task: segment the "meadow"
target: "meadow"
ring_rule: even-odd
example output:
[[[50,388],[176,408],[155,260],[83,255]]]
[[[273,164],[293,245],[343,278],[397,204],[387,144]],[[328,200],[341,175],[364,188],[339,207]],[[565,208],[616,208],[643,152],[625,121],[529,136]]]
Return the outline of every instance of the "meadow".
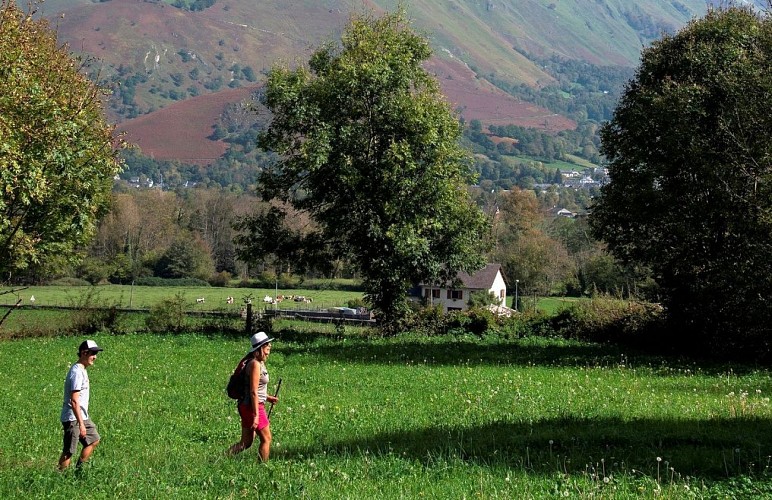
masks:
[[[223,453],[240,435],[235,405],[223,392],[228,376],[248,346],[247,338],[194,335],[95,335],[105,350],[89,370],[92,386],[91,413],[104,439],[82,472],[55,470],[61,444],[60,412],[63,380],[80,337],[39,338],[3,341],[0,351],[0,397],[5,409],[0,414],[0,498],[29,497],[236,498],[249,496],[287,498],[559,498],[755,498],[772,495],[769,466],[772,455],[770,371],[751,367],[699,365],[688,361],[644,356],[594,344],[539,338],[508,340],[463,336],[378,338],[348,327],[342,337],[280,329],[269,363],[272,391],[281,376],[282,390],[272,416],[274,443],[271,462],[259,464],[255,448],[231,458]]]
[[[202,311],[225,310],[237,310],[244,306],[245,300],[251,299],[255,304],[262,304],[265,296],[273,297],[279,295],[300,295],[311,298],[313,302],[302,306],[322,307],[345,306],[348,300],[362,297],[362,293],[349,291],[301,289],[197,287],[111,285],[93,286],[29,286],[16,292],[0,295],[0,307],[13,305],[21,298],[21,305],[70,307],[81,305],[86,300],[96,304],[138,309],[149,308],[162,300],[181,294],[189,305],[191,310]],[[233,297],[233,304],[227,304],[227,297]],[[290,301],[281,305],[291,307],[295,305]],[[204,302],[196,302],[200,298],[204,298]],[[34,295],[35,301],[30,301]]]

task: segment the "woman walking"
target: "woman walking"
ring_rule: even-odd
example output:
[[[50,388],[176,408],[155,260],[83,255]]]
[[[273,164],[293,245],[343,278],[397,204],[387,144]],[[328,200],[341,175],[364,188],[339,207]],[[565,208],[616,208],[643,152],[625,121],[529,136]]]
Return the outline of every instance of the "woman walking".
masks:
[[[245,357],[246,362],[241,373],[243,382],[243,395],[238,401],[238,410],[241,421],[241,440],[230,447],[228,454],[234,455],[251,447],[256,434],[259,438],[259,455],[262,462],[268,461],[269,457],[272,438],[269,422],[265,408],[265,403],[277,404],[278,398],[268,394],[269,375],[265,363],[270,354],[272,339],[264,332],[259,332],[251,337],[251,349]]]

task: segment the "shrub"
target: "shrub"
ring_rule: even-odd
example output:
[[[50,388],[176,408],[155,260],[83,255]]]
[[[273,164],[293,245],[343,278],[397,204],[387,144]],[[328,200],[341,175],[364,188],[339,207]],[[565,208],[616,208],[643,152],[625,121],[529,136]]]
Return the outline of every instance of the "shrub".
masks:
[[[49,285],[56,286],[91,286],[91,283],[83,279],[74,277],[63,277],[50,282]]]
[[[71,316],[72,322],[70,329],[75,333],[86,335],[104,331],[111,332],[116,332],[120,330],[119,324],[119,320],[122,316],[118,310],[118,305],[113,303],[108,303],[100,298],[97,289],[92,287],[85,293],[72,301],[72,306],[74,310]]]
[[[432,306],[428,305],[422,305],[415,303],[411,303],[411,313],[405,316],[403,324],[399,330],[406,331],[421,335],[433,336],[434,335],[441,335],[447,333],[447,316],[443,313],[441,305]]]
[[[209,285],[216,287],[227,287],[230,283],[232,276],[229,272],[225,271],[221,271],[212,275],[209,280]]]
[[[643,346],[656,341],[652,336],[655,331],[666,331],[662,327],[663,316],[661,307],[656,304],[603,298],[575,304],[570,308],[563,310],[548,320],[552,331],[565,338],[598,342],[614,342],[634,346]]]
[[[150,331],[160,333],[168,332],[175,333],[181,333],[187,326],[185,310],[186,302],[184,295],[181,293],[177,293],[171,298],[164,299],[152,307],[146,321],[146,325]]]
[[[350,308],[354,308],[367,307],[365,302],[363,298],[356,298],[348,300],[347,305]]]
[[[171,278],[149,277],[135,279],[135,285],[140,286],[152,286],[175,287],[206,287],[210,286],[208,282],[197,278]]]
[[[456,330],[463,330],[463,333],[468,333],[480,336],[489,333],[494,333],[498,332],[498,326],[496,316],[489,310],[482,308],[473,308],[465,311],[449,314],[448,327],[449,331]]]
[[[83,260],[78,267],[77,272],[78,276],[89,282],[91,284],[95,285],[107,280],[107,279],[110,274],[110,269],[101,260],[91,257],[90,257]]]
[[[482,308],[494,304],[499,304],[499,300],[493,292],[487,291],[476,291],[471,293],[468,303],[470,309],[478,308]]]

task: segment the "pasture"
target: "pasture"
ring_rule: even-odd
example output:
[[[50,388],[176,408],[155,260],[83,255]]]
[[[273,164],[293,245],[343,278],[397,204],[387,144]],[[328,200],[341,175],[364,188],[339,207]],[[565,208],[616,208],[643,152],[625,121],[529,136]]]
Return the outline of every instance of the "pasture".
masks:
[[[101,285],[97,286],[32,286],[14,293],[0,294],[0,307],[14,305],[20,298],[24,306],[47,306],[68,307],[81,305],[86,299],[93,305],[106,305],[127,308],[145,309],[151,307],[162,300],[182,294],[192,311],[237,310],[244,306],[244,300],[251,299],[255,305],[262,305],[264,296],[273,297],[277,295],[301,295],[312,299],[311,303],[304,306],[322,307],[345,306],[348,300],[362,297],[362,293],[358,292],[332,290],[244,288],[146,286],[119,285]],[[282,306],[293,306],[292,301],[285,301]],[[234,298],[231,304],[226,303],[228,297]]]
[[[0,414],[0,498],[30,497],[233,498],[247,497],[304,498],[624,498],[755,497],[772,495],[769,466],[772,458],[771,405],[772,378],[769,371],[749,367],[699,366],[689,362],[643,356],[593,344],[533,338],[506,341],[495,338],[403,336],[389,339],[369,338],[350,332],[335,340],[319,333],[282,330],[268,363],[272,390],[282,377],[281,403],[273,411],[274,446],[270,463],[259,464],[255,448],[231,459],[223,453],[239,436],[239,425],[233,402],[223,394],[231,370],[248,346],[248,340],[203,335],[95,335],[105,350],[89,370],[92,386],[91,413],[104,439],[81,474],[54,470],[61,446],[60,411],[63,379],[81,338],[65,337],[3,341],[0,351],[0,398],[5,409]]]

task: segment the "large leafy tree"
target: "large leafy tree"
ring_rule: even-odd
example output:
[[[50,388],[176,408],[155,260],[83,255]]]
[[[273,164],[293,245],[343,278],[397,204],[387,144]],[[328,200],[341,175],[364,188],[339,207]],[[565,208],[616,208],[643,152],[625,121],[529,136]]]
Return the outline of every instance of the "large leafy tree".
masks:
[[[591,222],[596,234],[607,242],[611,251],[620,258],[650,266],[661,286],[667,310],[686,340],[707,336],[721,342],[742,345],[766,343],[772,319],[772,112],[772,20],[745,8],[712,9],[704,18],[692,22],[675,35],[665,37],[643,52],[641,64],[625,92],[612,120],[602,129],[602,151],[609,160],[610,181],[593,210]]]
[[[100,89],[81,73],[79,61],[68,54],[66,47],[57,45],[56,35],[44,20],[35,20],[30,13],[21,11],[12,0],[0,0],[0,272],[4,279],[16,271],[54,259],[68,259],[75,256],[74,251],[93,235],[97,218],[107,206],[113,176],[119,171],[112,128],[106,124],[100,100]]]
[[[365,15],[354,17],[343,32],[340,44],[329,44],[314,52],[307,67],[276,67],[270,71],[263,101],[274,114],[270,127],[260,138],[261,146],[279,153],[280,160],[261,177],[261,191],[266,199],[278,198],[311,215],[319,225],[322,239],[338,256],[348,258],[361,273],[368,298],[386,325],[393,325],[405,312],[405,292],[413,282],[453,279],[459,269],[473,270],[482,266],[481,247],[486,238],[487,222],[482,212],[473,205],[464,186],[471,180],[467,154],[459,145],[460,125],[440,93],[437,81],[421,65],[431,54],[427,40],[412,29],[402,9],[378,18]]]

